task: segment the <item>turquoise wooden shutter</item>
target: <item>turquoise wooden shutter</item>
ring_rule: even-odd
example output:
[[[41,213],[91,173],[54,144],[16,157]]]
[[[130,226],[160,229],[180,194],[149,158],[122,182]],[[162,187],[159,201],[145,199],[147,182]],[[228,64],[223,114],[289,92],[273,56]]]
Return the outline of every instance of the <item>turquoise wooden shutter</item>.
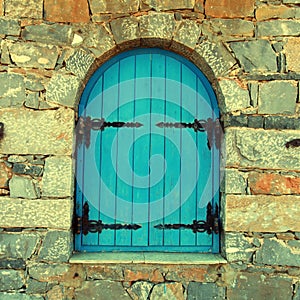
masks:
[[[76,174],[76,213],[79,218],[79,225],[76,237],[76,249],[80,251],[136,251],[219,252],[218,223],[219,187],[219,159],[218,120],[219,114],[217,102],[212,88],[202,72],[189,61],[174,53],[159,49],[152,48],[131,50],[116,56],[101,66],[90,79],[83,93],[79,107],[79,120],[77,125]]]

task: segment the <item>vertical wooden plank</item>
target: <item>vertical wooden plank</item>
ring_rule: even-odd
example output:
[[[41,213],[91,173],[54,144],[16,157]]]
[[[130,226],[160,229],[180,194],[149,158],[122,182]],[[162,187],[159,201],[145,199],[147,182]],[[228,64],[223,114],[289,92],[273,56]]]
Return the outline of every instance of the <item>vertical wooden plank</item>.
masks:
[[[151,54],[140,54],[136,56],[136,68],[135,72],[136,76],[135,89],[135,120],[143,124],[143,127],[139,128],[139,130],[135,130],[135,139],[133,149],[132,149],[134,157],[134,168],[133,185],[135,186],[133,190],[133,223],[138,223],[142,225],[142,228],[132,232],[132,246],[148,246],[148,231],[149,209],[148,205],[149,195],[149,165],[150,143],[150,121],[149,114],[151,105],[150,101],[151,95]]]
[[[197,133],[192,129],[182,129],[181,132],[181,223],[186,224],[192,224],[192,221],[196,219],[195,211],[194,207],[197,200],[196,197],[196,185],[198,176],[197,171],[197,160],[196,137]],[[185,123],[192,123],[194,120],[196,105],[196,76],[194,72],[182,63],[181,72],[182,72],[181,79],[181,121]],[[180,230],[180,240],[182,246],[195,246],[196,235],[192,230]]]
[[[165,179],[165,210],[164,223],[169,224],[180,223],[180,186],[179,182],[180,178],[180,129],[172,128],[164,128],[165,140],[165,159],[167,163]],[[166,75],[167,79],[166,86],[166,103],[165,112],[166,110],[165,122],[180,122],[180,92],[181,88],[179,83],[181,74],[181,64],[176,60],[170,57],[166,57]],[[164,246],[178,246],[180,241],[179,240],[180,235],[178,230],[164,230]]]
[[[100,150],[99,143],[97,143],[97,137],[99,137],[99,132],[92,130],[90,132],[90,145],[88,148],[84,145],[81,153],[82,157],[83,175],[82,181],[83,185],[83,199],[82,206],[87,201],[89,205],[89,220],[98,220],[99,216],[99,174],[95,165],[99,165],[100,161]],[[83,116],[88,117],[92,119],[101,117],[102,110],[102,106],[97,103],[97,96],[101,97],[101,93],[103,85],[102,75],[94,84],[93,88],[88,96],[89,100],[86,106],[82,112]],[[83,245],[98,245],[98,233],[88,233],[87,236],[83,235],[82,240]]]
[[[134,142],[134,132],[135,128],[130,128],[124,127],[119,129],[118,136],[119,149],[116,163],[118,167],[117,178],[117,196],[122,200],[117,203],[116,212],[116,223],[122,223],[131,224],[133,220],[132,217],[132,199],[133,177],[133,172],[132,168],[134,159],[132,151],[130,149]],[[128,122],[134,122],[134,87],[135,65],[135,56],[131,56],[122,59],[120,62],[120,75],[119,98],[119,121]],[[132,232],[129,230],[116,230],[116,245],[121,246],[131,246],[131,238]]]
[[[151,120],[151,126],[150,130],[151,138],[150,163],[150,179],[149,186],[150,190],[149,199],[150,204],[149,209],[149,246],[163,246],[163,231],[155,229],[154,227],[157,221],[162,222],[163,220],[160,216],[161,212],[164,211],[164,175],[165,171],[164,148],[165,139],[163,130],[156,126],[155,124],[164,120],[165,110],[165,55],[157,53],[152,55],[152,78],[151,93],[152,97],[151,102],[151,112],[150,116]]]
[[[209,149],[207,143],[207,132],[199,132],[197,135],[197,141],[199,157],[199,178],[197,188],[197,220],[206,220],[207,212],[207,205],[212,199],[212,171],[212,153]],[[201,120],[206,120],[211,117],[211,113],[210,100],[204,84],[199,77],[197,80],[197,88],[198,92],[197,99],[197,118]],[[197,246],[204,246],[206,245],[211,247],[212,243],[212,235],[207,234],[207,232],[202,233],[197,233]]]
[[[117,135],[118,129],[110,127],[101,132],[102,137],[101,154],[102,159],[101,166],[101,170],[100,205],[101,210],[100,213],[100,218],[103,223],[111,224],[115,223],[116,200],[115,196],[116,190],[116,170],[114,166],[116,165],[116,156],[117,150],[112,148],[113,142]],[[103,105],[103,110],[102,115],[105,120],[112,122],[117,120],[118,116],[118,88],[119,68],[119,64],[116,63],[107,69],[103,75],[104,76],[103,87],[104,92]],[[100,245],[115,245],[115,230],[103,230],[100,236]],[[110,93],[105,93],[109,88]]]

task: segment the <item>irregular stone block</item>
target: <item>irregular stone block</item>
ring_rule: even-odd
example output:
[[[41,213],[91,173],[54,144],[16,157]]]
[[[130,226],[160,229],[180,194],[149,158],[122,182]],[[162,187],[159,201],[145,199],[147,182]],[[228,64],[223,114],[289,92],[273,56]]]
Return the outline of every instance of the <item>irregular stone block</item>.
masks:
[[[47,282],[40,282],[36,280],[29,278],[27,282],[27,287],[26,292],[29,294],[43,294],[47,292],[49,288]]]
[[[293,118],[280,116],[268,116],[264,117],[264,128],[267,129],[300,129],[300,123],[298,119],[297,118]]]
[[[44,300],[44,297],[42,296],[27,295],[23,293],[0,293],[0,300],[34,300]]]
[[[72,235],[70,231],[48,231],[43,241],[42,246],[39,252],[38,259],[45,261],[60,262],[67,262],[70,257],[72,250]]]
[[[252,257],[255,250],[255,249],[248,239],[241,233],[226,233],[225,236],[224,246],[226,257],[226,259],[230,262],[237,261],[250,262]]]
[[[295,266],[300,267],[300,258],[299,254],[300,244],[298,249],[294,249],[284,242],[280,240],[275,239],[265,239],[263,244],[261,248],[256,253],[255,258],[255,262],[260,264],[288,266]]]
[[[49,154],[66,155],[71,155],[72,151],[73,142],[74,110],[62,108],[57,110],[37,111],[18,109],[9,109],[0,111],[0,119],[5,125],[5,136],[0,145],[0,153],[13,154],[38,154],[42,153],[45,155]]]
[[[41,176],[43,171],[43,168],[39,166],[26,164],[18,163],[14,163],[12,171],[16,174],[21,174],[35,176]]]
[[[270,81],[272,82],[261,83],[259,87],[259,91],[258,112],[260,114],[294,114],[296,109],[297,93],[297,87],[292,82],[282,81]]]
[[[1,73],[0,76],[0,106],[1,108],[10,107],[20,107],[22,106],[24,101],[25,101],[25,89],[24,80],[23,76],[16,74],[5,73]]]
[[[19,289],[23,286],[24,282],[24,271],[8,270],[0,270],[0,291],[16,290]]]
[[[135,282],[128,291],[133,299],[136,300],[147,300],[150,292],[154,284],[148,282],[142,281],[138,282]]]
[[[247,72],[255,72],[259,71],[262,72],[266,71],[271,72],[277,72],[277,58],[275,53],[272,48],[270,43],[266,40],[255,40],[257,41],[239,42],[234,42],[230,43],[230,46],[234,52],[235,55],[241,64],[242,68]]]
[[[66,64],[66,69],[82,79],[85,79],[87,75],[89,70],[93,63],[95,59],[91,54],[85,51],[81,50],[77,50],[67,59]]]
[[[176,9],[193,9],[193,8],[195,4],[195,0],[175,0],[177,1],[169,0],[162,0],[164,1],[158,0],[142,0],[142,4],[145,6],[149,6],[147,7],[152,8],[157,11],[171,10]]]
[[[257,26],[257,33],[259,37],[272,36],[299,36],[300,32],[300,22],[297,20],[274,20],[270,21],[258,22],[256,26]]]
[[[199,24],[194,22],[190,20],[186,20],[181,22],[177,30],[174,35],[173,40],[186,46],[192,49],[194,49],[199,39],[201,31],[201,28]]]
[[[6,35],[19,36],[21,29],[20,23],[17,20],[9,19],[2,17],[0,19],[0,34],[2,35]]]
[[[39,194],[36,187],[34,182],[31,178],[23,176],[16,176],[15,174],[9,182],[10,196],[10,197],[15,198],[20,198],[35,199],[39,197]]]
[[[299,54],[300,50],[300,38],[290,38],[286,40],[288,41],[284,47],[285,52],[286,56],[286,60],[287,68],[289,71],[300,72],[300,58]]]
[[[291,299],[292,295],[292,279],[284,277],[279,275],[272,277],[267,277],[266,275],[258,273],[244,273],[238,274],[235,284],[227,289],[227,295],[228,299],[241,299],[242,294],[244,299]]]
[[[254,14],[254,9],[255,1],[253,0],[244,0],[242,6],[239,0],[207,0],[205,3],[205,11],[208,16],[224,18],[253,16]]]
[[[26,265],[24,260],[22,259],[1,259],[0,262],[0,269],[25,269]],[[0,251],[2,251],[1,249]]]
[[[190,282],[188,286],[187,295],[187,300],[193,300],[202,299],[209,300],[218,299],[220,300],[225,299],[225,288],[223,287],[218,286],[214,283],[204,283]]]
[[[226,165],[230,167],[254,167],[272,170],[273,169],[279,169],[292,171],[293,170],[300,170],[300,160],[298,159],[299,149],[295,148],[286,148],[286,143],[292,140],[300,138],[300,132],[291,130],[283,130],[281,131],[273,130],[253,129],[245,128],[227,128],[225,132],[226,158]]]
[[[223,101],[221,101],[220,107],[221,111],[225,113],[232,112],[244,109],[248,107],[250,107],[250,98],[249,91],[246,89],[241,87],[238,82],[234,80],[225,79],[220,81],[219,82],[219,87],[221,95],[220,96]]]
[[[225,190],[224,188],[226,194],[246,194],[247,183],[245,178],[243,177],[243,173],[238,171],[239,170],[231,169],[226,169],[225,172]]]
[[[28,271],[30,277],[37,280],[41,282],[54,282],[61,281],[63,276],[69,271],[70,267],[70,265],[58,263],[60,264],[58,264],[52,263],[54,264],[41,263],[35,264],[37,263],[32,263],[34,264],[29,265]]]
[[[8,186],[8,181],[11,177],[12,176],[11,169],[4,163],[0,163],[0,188],[7,188]]]
[[[212,43],[208,41],[205,41],[198,45],[195,49],[196,54],[203,58],[205,62],[212,71],[213,73],[212,79],[219,77],[224,76],[228,74],[230,70],[236,62],[235,60],[221,42],[216,43]],[[206,66],[203,64],[203,69]],[[195,60],[199,60],[196,57]]]
[[[93,279],[93,280],[97,279],[104,280],[104,279],[116,281],[124,281],[124,277],[122,268],[119,266],[115,266],[107,265],[103,266],[95,265],[97,266],[92,266],[88,265],[86,269],[87,273],[87,277]]]
[[[115,43],[112,36],[108,30],[103,25],[93,24],[88,24],[88,25],[80,27],[81,35],[85,37],[83,42],[83,46],[87,48],[92,52],[93,52],[96,57],[98,57],[102,55],[107,52],[111,51],[112,49],[115,45]]]
[[[146,267],[145,268],[137,267],[133,267],[131,268],[126,268],[124,271],[124,280],[130,282],[138,281],[141,280],[153,282],[162,282],[165,280],[164,279],[161,273],[158,269],[154,269],[152,268],[150,269]]]
[[[47,25],[49,24],[37,24],[33,25],[26,26],[22,33],[22,38],[29,41],[34,41],[43,43],[47,44],[60,45],[64,45],[72,43],[72,30],[71,26],[67,25],[55,24]]]
[[[300,177],[288,176],[280,174],[270,173],[261,173],[251,172],[248,178],[249,186],[252,194],[280,195],[300,194]]]
[[[212,19],[208,21],[204,21],[203,30],[203,34],[205,34],[207,30],[214,32],[216,34],[220,34],[227,36],[253,36],[254,32],[254,26],[253,22],[243,20],[239,19]]]
[[[44,15],[46,20],[53,22],[69,22],[73,23],[80,22],[84,23],[90,21],[89,12],[88,1],[84,0],[69,1],[67,0],[59,0],[54,2],[51,0],[45,0],[44,5]]]
[[[11,17],[21,18],[25,18],[42,19],[43,17],[43,0],[22,0],[21,2],[18,0],[5,0],[5,15]]]
[[[137,12],[139,7],[139,0],[126,0],[122,1],[116,0],[91,0],[89,1],[92,14],[108,13],[112,12],[113,13],[122,13]]]
[[[295,17],[295,9],[287,6],[267,5],[263,5],[265,6],[261,6],[256,9],[256,19],[259,21],[271,19],[280,18],[284,19],[293,18]]]
[[[79,100],[79,95],[82,88],[82,82],[78,77],[71,75],[57,73],[54,74],[49,83],[46,90],[46,101],[57,103],[69,107],[74,108],[78,104]]]
[[[73,201],[69,199],[60,199],[50,200],[46,199],[40,200],[17,199],[6,197],[0,197],[0,203],[3,208],[0,212],[0,226],[5,228],[14,227],[36,227],[64,229],[68,229],[72,226],[73,205]]]
[[[183,282],[191,282],[189,281],[202,282],[206,280],[207,280],[208,272],[208,267],[206,266],[196,266],[198,267],[192,266],[173,266],[172,268],[168,269],[168,272],[166,272],[165,277],[166,281]]]
[[[160,299],[161,300],[183,300],[185,299],[183,293],[183,287],[181,283],[173,282],[171,283],[164,283],[158,284],[154,286],[149,299],[152,300]]]
[[[140,26],[141,38],[158,38],[162,39],[171,40],[175,26],[175,20],[173,14],[162,13],[160,14],[151,14],[140,17]]]
[[[19,67],[26,67],[46,69],[54,69],[56,62],[58,58],[58,49],[54,46],[42,46],[31,43],[25,43],[27,44],[20,43],[17,43],[9,45],[9,49],[12,61]]]
[[[57,157],[53,156],[46,159],[45,167],[42,182],[42,197],[73,197],[73,177],[72,159],[69,157],[63,157],[59,156]]]
[[[130,300],[131,298],[124,289],[121,283],[119,282],[105,280],[102,280],[98,281],[88,281],[84,282],[81,288],[76,290],[76,300],[97,299],[111,299],[126,300]]]
[[[300,230],[300,213],[299,209],[300,201],[300,197],[296,196],[250,196],[228,195],[226,197],[226,207],[225,231],[254,232],[275,232],[298,231]],[[247,218],[241,218],[241,216],[247,216]]]
[[[39,241],[39,237],[37,234],[31,233],[14,234],[6,233],[0,233],[0,256],[2,257],[18,259],[26,260],[30,258],[34,252]]]
[[[129,17],[131,18],[122,18],[114,20],[110,23],[111,29],[114,36],[114,38],[117,44],[121,44],[125,42],[127,44],[131,41],[139,40],[140,34],[138,19],[134,17]]]

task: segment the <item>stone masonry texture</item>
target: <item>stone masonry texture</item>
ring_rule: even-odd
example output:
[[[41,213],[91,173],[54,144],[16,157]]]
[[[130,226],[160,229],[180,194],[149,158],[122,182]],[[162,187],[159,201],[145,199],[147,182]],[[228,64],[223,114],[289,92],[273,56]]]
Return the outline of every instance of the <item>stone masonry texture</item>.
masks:
[[[90,299],[177,300],[222,299],[237,300],[300,300],[300,95],[300,0],[64,0],[0,0],[0,121],[5,125],[0,140],[0,300],[85,300]],[[130,258],[117,263],[109,261],[76,261],[74,241],[76,235],[75,196],[76,140],[75,131],[78,118],[78,105],[84,89],[92,75],[102,64],[117,54],[138,47],[156,47],[176,52],[194,63],[208,79],[215,92],[220,110],[220,121],[224,131],[221,150],[220,231],[214,241],[220,241],[220,254],[214,255],[201,254],[215,263],[185,261],[180,264],[170,264],[163,261],[159,252],[156,261],[131,262]],[[196,253],[192,256],[199,261],[201,257]],[[177,257],[187,257],[178,252]]]

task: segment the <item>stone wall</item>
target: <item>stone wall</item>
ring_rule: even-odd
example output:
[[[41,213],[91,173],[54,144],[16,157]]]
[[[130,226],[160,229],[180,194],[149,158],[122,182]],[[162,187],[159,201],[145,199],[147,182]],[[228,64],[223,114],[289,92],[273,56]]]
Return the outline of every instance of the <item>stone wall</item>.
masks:
[[[299,91],[300,67],[300,0],[162,0],[56,0],[0,0],[0,36],[1,40],[0,77],[0,120],[5,126],[4,137],[0,143],[0,204],[0,299],[190,299],[270,299],[299,300],[300,294],[300,149],[294,141],[300,138],[300,114]],[[84,86],[93,72],[103,62],[121,51],[139,46],[168,48],[192,60],[209,78],[217,94],[225,131],[225,146],[222,154],[225,159],[225,179],[222,185],[222,204],[221,209],[223,228],[221,233],[222,255],[228,260],[226,264],[177,265],[155,264],[69,264],[73,249],[72,219],[73,215],[74,187],[73,162],[72,157],[77,105]]]

